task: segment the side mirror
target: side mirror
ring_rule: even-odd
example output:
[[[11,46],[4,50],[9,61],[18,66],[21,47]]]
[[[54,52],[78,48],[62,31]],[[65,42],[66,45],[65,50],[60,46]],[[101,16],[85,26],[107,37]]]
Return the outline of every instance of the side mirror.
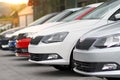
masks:
[[[116,20],[120,20],[120,13],[119,13],[115,15]]]

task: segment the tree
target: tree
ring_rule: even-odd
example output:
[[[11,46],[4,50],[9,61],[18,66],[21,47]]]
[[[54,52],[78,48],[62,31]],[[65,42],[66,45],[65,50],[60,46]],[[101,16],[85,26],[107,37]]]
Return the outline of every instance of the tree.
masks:
[[[72,8],[77,7],[78,3],[81,1],[87,1],[85,3],[87,4],[85,5],[93,3],[106,1],[107,0],[29,0],[29,2],[31,2],[32,7],[33,5],[34,15],[34,20],[38,19],[39,18],[44,15],[48,14],[49,13],[55,12],[59,12],[63,10],[68,8]],[[40,4],[35,5],[36,1],[38,1],[36,2]]]

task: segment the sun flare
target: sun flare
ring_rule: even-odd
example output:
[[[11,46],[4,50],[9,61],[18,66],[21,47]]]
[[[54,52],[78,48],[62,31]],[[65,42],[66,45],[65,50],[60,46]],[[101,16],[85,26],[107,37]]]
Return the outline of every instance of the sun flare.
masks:
[[[5,1],[1,0],[0,1],[3,2],[4,2],[12,4],[18,4],[27,3],[29,1],[27,0],[3,0]]]

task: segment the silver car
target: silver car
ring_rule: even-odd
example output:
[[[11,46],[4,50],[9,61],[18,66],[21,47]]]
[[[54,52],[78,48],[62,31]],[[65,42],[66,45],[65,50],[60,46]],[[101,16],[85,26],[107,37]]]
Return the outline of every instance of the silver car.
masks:
[[[77,43],[75,49],[74,48],[73,58],[75,62],[74,61],[75,66],[74,71],[81,74],[86,75],[92,76],[105,77],[109,79],[109,80],[115,78],[120,78],[120,21],[107,25],[105,25],[102,27],[97,28],[91,31],[90,31],[81,37]]]

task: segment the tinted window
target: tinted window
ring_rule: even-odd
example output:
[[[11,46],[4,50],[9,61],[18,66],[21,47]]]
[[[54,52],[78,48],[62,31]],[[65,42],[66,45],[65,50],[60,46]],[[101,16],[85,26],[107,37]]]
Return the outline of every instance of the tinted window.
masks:
[[[66,17],[72,14],[74,12],[67,10],[64,11],[60,13],[54,17],[47,21],[47,23],[52,22],[56,22],[60,21]]]
[[[104,3],[98,7],[92,12],[83,18],[84,19],[100,19],[107,15],[109,12],[110,11],[116,7],[116,6],[120,5],[120,0],[110,0]]]
[[[24,33],[20,34],[15,38],[18,40],[25,38],[26,38],[26,34]]]
[[[49,14],[45,16],[43,16],[43,17],[38,19],[32,23],[27,26],[32,26],[36,25],[41,24],[48,20],[57,14],[58,13],[52,13],[54,14]]]
[[[88,7],[85,7],[83,8],[78,11],[74,13],[62,20],[64,22],[68,22],[71,21],[76,19],[74,18],[76,18],[91,8]]]

